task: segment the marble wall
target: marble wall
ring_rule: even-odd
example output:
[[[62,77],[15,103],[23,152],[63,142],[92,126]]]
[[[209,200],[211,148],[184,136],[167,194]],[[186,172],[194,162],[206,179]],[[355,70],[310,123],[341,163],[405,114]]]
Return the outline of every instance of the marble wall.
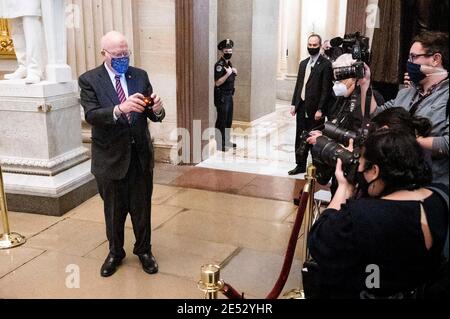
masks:
[[[278,60],[278,20],[279,16],[278,1],[268,0],[218,0],[218,40],[231,38],[235,43],[233,62],[238,71],[234,110],[234,119],[243,122],[251,122],[274,111],[276,99],[276,76]]]
[[[278,1],[268,0],[264,1],[256,0],[253,3],[252,43],[252,63],[251,96],[250,121],[256,120],[275,111],[276,97],[276,80],[278,61],[278,31],[279,27],[278,20],[279,5]]]
[[[176,96],[177,92],[176,73],[176,50],[175,27],[175,0],[141,0],[136,2],[137,6],[136,11],[137,15],[136,17],[138,37],[140,49],[140,61],[139,66],[148,72],[154,91],[163,98],[167,116],[162,124],[151,124],[151,132],[154,139],[155,147],[166,149],[166,150],[175,144],[176,140],[171,138],[171,132],[177,128],[177,111]],[[160,160],[168,161],[168,157],[164,155],[159,155],[166,158],[160,158]]]

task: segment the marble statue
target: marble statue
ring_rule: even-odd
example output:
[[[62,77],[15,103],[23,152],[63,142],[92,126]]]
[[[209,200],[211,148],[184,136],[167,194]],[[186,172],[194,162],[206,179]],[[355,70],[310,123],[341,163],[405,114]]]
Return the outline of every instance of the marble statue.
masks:
[[[72,81],[72,75],[70,67],[67,64],[67,49],[65,15],[65,0],[0,0],[0,18],[7,18],[10,22],[11,30],[11,36],[13,40],[18,63],[18,68],[14,73],[5,75],[5,79],[10,80],[14,80],[25,79],[25,84],[31,84],[38,83],[45,79],[49,82],[58,83],[63,83]]]
[[[44,58],[44,50],[45,42],[42,23],[41,0],[27,0],[23,1],[5,0],[0,0],[0,18],[5,18],[10,20],[11,33],[18,63],[18,69],[13,73],[5,75],[5,79],[10,80],[25,79],[25,84],[32,84],[40,82],[43,78],[45,65]]]

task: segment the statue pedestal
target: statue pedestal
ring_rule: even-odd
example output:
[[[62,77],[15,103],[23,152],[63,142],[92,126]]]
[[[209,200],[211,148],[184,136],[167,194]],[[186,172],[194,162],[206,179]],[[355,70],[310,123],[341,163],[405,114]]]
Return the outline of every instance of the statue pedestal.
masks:
[[[21,81],[0,81],[0,164],[3,170],[9,210],[14,211],[60,216],[72,209],[96,194],[97,190],[94,178],[90,173],[90,162],[87,149],[83,148],[82,143],[80,111],[77,85],[75,81],[64,83],[43,82],[32,85],[26,85]]]

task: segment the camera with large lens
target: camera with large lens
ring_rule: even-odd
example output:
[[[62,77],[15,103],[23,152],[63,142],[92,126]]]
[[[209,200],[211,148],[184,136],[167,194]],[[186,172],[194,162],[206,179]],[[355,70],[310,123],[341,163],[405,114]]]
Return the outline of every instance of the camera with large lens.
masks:
[[[317,170],[318,174],[317,179],[321,185],[328,177],[327,183],[330,179],[330,171],[334,172],[338,158],[342,160],[344,175],[350,183],[355,183],[356,174],[358,170],[360,155],[358,151],[351,152],[338,143],[325,136],[317,137],[317,142],[312,150],[312,154],[315,164],[318,168]]]
[[[335,68],[333,69],[335,77],[336,80],[339,81],[352,78],[361,79],[365,78],[365,66],[363,62],[358,62],[350,66]]]
[[[343,38],[338,37],[331,40],[330,43],[332,47],[336,48],[341,46],[343,54],[351,54],[353,59],[358,62],[351,66],[338,68],[334,69],[335,77],[337,81],[339,81],[351,78],[362,79],[365,75],[365,70],[364,63],[370,64],[370,41],[368,37],[364,37],[358,32],[350,34],[346,34]]]
[[[322,133],[329,138],[341,144],[348,146],[351,140],[355,141],[353,145],[360,146],[364,143],[364,134],[362,134],[341,128],[335,124],[331,122],[326,122],[324,129]]]

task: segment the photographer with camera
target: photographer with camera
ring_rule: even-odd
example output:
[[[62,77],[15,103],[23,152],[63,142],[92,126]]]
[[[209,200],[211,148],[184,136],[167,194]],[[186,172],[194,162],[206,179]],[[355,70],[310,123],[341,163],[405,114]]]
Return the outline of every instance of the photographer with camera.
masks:
[[[424,138],[420,136],[417,140],[421,147],[431,153],[432,159],[433,181],[448,185],[449,181],[449,121],[448,116],[449,82],[448,78],[449,56],[448,34],[440,32],[425,32],[415,38],[411,47],[407,66],[409,79],[411,80],[411,86],[400,91],[395,100],[390,101],[378,107],[372,105],[371,112],[375,115],[384,110],[397,106],[401,106],[414,115],[429,119],[433,125],[430,137]],[[362,85],[362,91],[366,93],[370,86],[370,68],[366,66],[365,75]]]
[[[364,75],[360,68],[361,63],[354,59],[352,54],[348,53],[340,56],[333,64],[334,75],[337,80],[334,85],[333,90],[336,97],[336,101],[331,110],[329,118],[330,122],[326,123],[323,131],[312,131],[306,141],[311,145],[317,144],[317,138],[324,135],[342,144],[348,145],[348,139],[353,138],[358,147],[363,138],[364,134],[363,130],[364,112],[366,99],[362,100],[361,91],[359,85],[359,81]],[[330,166],[321,162],[313,150],[313,159],[318,171],[318,183],[325,185],[332,179],[331,190],[333,195],[337,188],[337,183],[334,177],[334,166]],[[382,96],[374,90],[373,95],[376,102],[380,104],[384,103]]]
[[[370,133],[363,146],[356,178],[357,182],[351,183],[345,175],[343,163],[339,158],[336,167],[336,175],[339,187],[328,208],[319,218],[310,231],[308,244],[312,258],[316,264],[311,287],[305,287],[305,291],[308,295],[308,288],[313,288],[311,296],[315,298],[387,298],[391,299],[410,298],[443,297],[448,296],[448,286],[442,291],[429,291],[428,286],[442,264],[442,256],[448,230],[448,205],[441,194],[449,191],[447,186],[440,184],[427,189],[432,179],[431,169],[425,160],[423,152],[411,131],[381,128]],[[369,269],[377,269],[377,285],[371,285]],[[356,189],[355,185],[366,194],[365,198],[352,199]]]

